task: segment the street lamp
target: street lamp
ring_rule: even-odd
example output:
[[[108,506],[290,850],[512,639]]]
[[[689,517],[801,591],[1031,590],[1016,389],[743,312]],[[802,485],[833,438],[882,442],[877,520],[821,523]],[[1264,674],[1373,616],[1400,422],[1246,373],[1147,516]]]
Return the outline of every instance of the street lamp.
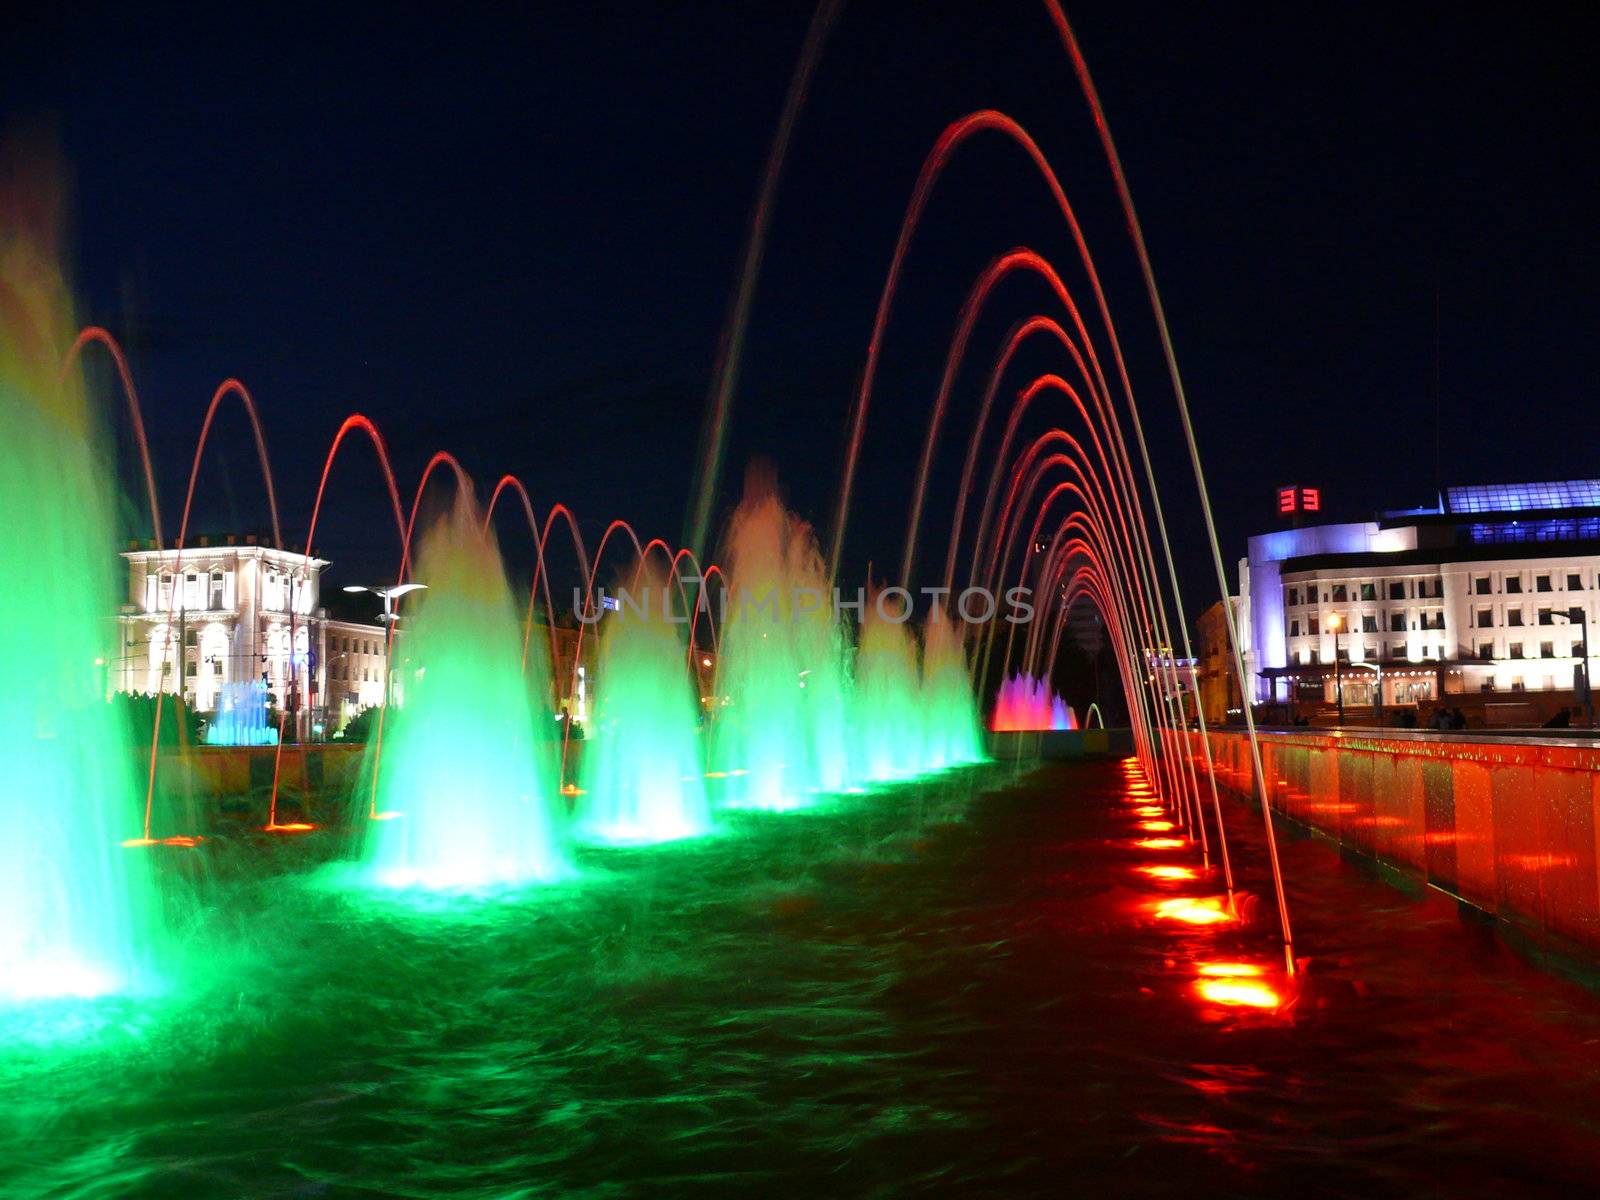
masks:
[[[1334,612],[1329,615],[1328,626],[1333,630],[1335,639],[1335,676],[1338,725],[1342,727],[1344,723],[1344,700],[1343,696],[1340,654],[1340,633],[1343,623],[1341,616],[1338,612]]]
[[[342,591],[352,594],[370,593],[381,598],[383,602],[383,611],[378,620],[390,628],[385,637],[385,654],[383,664],[383,693],[386,706],[392,699],[392,685],[394,674],[389,665],[389,649],[399,617],[394,608],[399,598],[416,590],[425,590],[428,585],[414,582],[386,586],[346,585]]]
[[[1592,728],[1594,724],[1594,705],[1589,672],[1590,653],[1587,627],[1586,610],[1580,606],[1575,606],[1566,613],[1551,612],[1552,619],[1565,621],[1570,624],[1577,624],[1581,632],[1581,648],[1582,660],[1577,669],[1582,678],[1581,695],[1585,710],[1585,727]],[[1575,692],[1579,691],[1577,680],[1579,676],[1575,671],[1574,687]]]
[[[413,591],[426,589],[427,585],[413,582],[403,584],[387,586],[346,585],[342,591],[353,594],[369,593],[379,596],[383,601],[384,610],[379,619],[385,623],[392,623],[398,618],[394,610],[395,603],[400,597]]]

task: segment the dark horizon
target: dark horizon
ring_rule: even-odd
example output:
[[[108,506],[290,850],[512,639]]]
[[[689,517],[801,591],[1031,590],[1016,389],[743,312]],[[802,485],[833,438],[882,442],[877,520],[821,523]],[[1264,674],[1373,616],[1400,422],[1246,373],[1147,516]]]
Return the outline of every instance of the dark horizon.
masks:
[[[109,327],[129,350],[155,444],[167,523],[175,526],[199,420],[217,382],[237,375],[261,404],[287,529],[304,529],[324,450],[346,412],[367,412],[389,438],[405,493],[433,449],[456,451],[485,493],[504,470],[521,474],[541,508],[563,499],[595,530],[614,515],[672,539],[682,528],[717,341],[763,162],[812,6],[778,2],[752,21],[741,6],[591,7],[513,22],[465,14],[448,30],[389,13],[381,23],[341,14],[313,31],[237,15],[178,26],[110,8],[32,12],[2,94],[6,117],[53,120],[72,170],[80,319]],[[1138,202],[1183,368],[1230,573],[1248,535],[1272,528],[1277,484],[1318,484],[1334,517],[1427,503],[1441,484],[1593,476],[1571,447],[1592,441],[1594,288],[1595,90],[1585,59],[1596,17],[1578,7],[1500,21],[1439,6],[1301,14],[1114,6],[1071,9]],[[1012,113],[1039,139],[1070,191],[1104,275],[1156,458],[1190,618],[1215,596],[1215,583],[1149,310],[1082,98],[1040,7],[885,5],[844,7],[797,125],[755,303],[717,513],[726,514],[751,456],[771,456],[794,505],[827,533],[847,417],[883,273],[917,165],[944,124],[982,106]],[[890,328],[857,488],[845,571],[897,561],[914,464],[945,344],[966,287],[991,255],[1027,243],[1068,267],[1071,246],[1021,154],[996,139],[963,149],[930,206]],[[320,544],[338,582],[392,565],[395,552],[368,456],[348,459]],[[1006,327],[1044,300],[1029,284],[1008,284],[979,324],[953,404],[924,527],[942,531],[979,382]],[[258,529],[268,524],[246,423],[230,412],[203,473],[196,529]],[[1008,376],[1007,391],[1055,363],[1040,355]],[[526,543],[505,523],[508,557]],[[924,539],[923,570],[943,552]]]

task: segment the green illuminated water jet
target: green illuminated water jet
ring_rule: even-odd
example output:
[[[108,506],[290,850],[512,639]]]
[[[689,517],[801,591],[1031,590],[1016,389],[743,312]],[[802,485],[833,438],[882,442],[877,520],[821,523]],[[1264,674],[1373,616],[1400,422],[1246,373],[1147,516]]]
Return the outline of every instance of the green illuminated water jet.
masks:
[[[905,613],[897,608],[893,600],[875,591],[864,605],[854,677],[852,721],[858,771],[866,780],[880,782],[913,775],[924,767],[924,737],[916,643]]]
[[[425,534],[418,554],[416,578],[428,587],[396,637],[401,699],[387,713],[384,739],[367,752],[379,767],[378,819],[367,821],[365,863],[371,879],[383,886],[469,891],[557,879],[569,873],[557,810],[560,801],[557,753],[541,698],[547,694],[548,669],[537,638],[530,646],[530,671],[523,673],[521,628],[499,551],[464,487],[449,513]]]
[[[778,810],[807,806],[817,793],[843,789],[850,781],[845,714],[848,684],[844,643],[822,559],[811,527],[784,509],[771,470],[757,464],[747,474],[744,496],[734,514],[725,541],[728,584],[716,693],[723,699],[713,733],[713,761],[728,778],[727,804]]]
[[[619,609],[605,618],[598,666],[595,711],[583,748],[584,796],[579,806],[580,826],[584,837],[603,842],[657,842],[702,835],[711,829],[694,690],[679,623],[672,621],[673,592],[662,574],[642,569]]]
[[[79,373],[59,381],[57,372],[74,333],[65,285],[56,264],[52,205],[28,199],[11,175],[0,168],[0,426],[5,433],[0,466],[0,656],[10,674],[0,693],[0,753],[6,777],[0,787],[0,1001],[107,994],[152,987],[156,913],[147,848],[119,845],[138,833],[143,797],[136,787],[125,707],[107,704],[107,667],[116,654],[113,508],[108,494],[106,446]]]
[[[928,770],[985,761],[980,716],[960,637],[951,619],[941,610],[935,609],[924,624],[920,709],[924,720],[923,764]]]

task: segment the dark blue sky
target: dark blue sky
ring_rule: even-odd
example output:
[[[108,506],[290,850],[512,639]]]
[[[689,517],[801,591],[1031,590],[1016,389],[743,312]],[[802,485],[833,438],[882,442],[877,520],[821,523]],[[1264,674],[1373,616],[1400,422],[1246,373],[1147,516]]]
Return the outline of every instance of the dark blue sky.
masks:
[[[680,532],[711,365],[758,176],[811,6],[774,3],[532,5],[516,12],[461,6],[439,23],[393,6],[308,18],[172,15],[148,6],[39,6],[9,43],[5,114],[53,116],[75,175],[76,268],[83,313],[126,337],[158,442],[168,520],[174,524],[198,423],[215,382],[237,374],[263,404],[287,524],[303,528],[324,449],[343,414],[359,409],[384,426],[407,490],[433,448],[453,449],[485,485],[506,469],[523,474],[540,506],[562,498],[597,528],[614,514],[671,537]],[[1312,16],[1291,7],[1121,4],[1069,8],[1117,135],[1165,294],[1231,562],[1271,519],[1274,484],[1319,482],[1340,513],[1428,501],[1435,484],[1435,401],[1446,482],[1595,475],[1597,366],[1595,16],[1577,5],[1491,19],[1451,6],[1341,6]],[[1092,128],[1042,9],[1027,0],[947,5],[878,1],[847,6],[820,66],[780,193],[734,418],[724,512],[750,454],[770,454],[799,509],[826,524],[849,403],[895,231],[921,157],[944,123],[976,107],[1002,107],[1035,132],[1079,205],[1133,363],[1194,610],[1213,588],[1152,327]],[[990,255],[1024,242],[1068,265],[1070,245],[1020,155],[996,139],[966,149],[927,214],[887,343],[849,544],[851,568],[898,558],[906,493],[944,345],[966,286]],[[352,575],[393,568],[373,470],[357,455],[341,475],[320,549]],[[265,527],[266,515],[243,420],[228,420],[203,478],[202,525]],[[975,337],[928,515],[940,531],[982,371],[1006,326],[1045,300],[1020,282],[1003,291]]]

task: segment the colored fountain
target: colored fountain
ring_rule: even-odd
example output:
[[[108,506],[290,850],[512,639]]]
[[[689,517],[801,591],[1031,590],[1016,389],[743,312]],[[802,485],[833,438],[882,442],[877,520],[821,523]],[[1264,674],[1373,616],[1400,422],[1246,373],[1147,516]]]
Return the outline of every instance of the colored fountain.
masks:
[[[907,615],[880,593],[873,594],[863,608],[852,695],[852,730],[855,740],[857,770],[864,779],[878,783],[919,773],[925,766],[925,742],[917,647]]]
[[[266,685],[261,680],[225,683],[220,691],[216,713],[206,728],[205,741],[208,745],[231,746],[254,746],[275,745],[278,740],[278,730],[268,721]]]
[[[694,686],[681,633],[683,614],[671,608],[675,594],[661,573],[642,568],[628,593],[639,602],[622,605],[606,617],[602,630],[594,711],[583,747],[582,772],[584,794],[579,804],[579,830],[585,839],[616,843],[649,843],[698,836],[711,830]]]
[[[570,873],[558,815],[559,781],[553,724],[541,701],[547,692],[548,668],[533,645],[529,672],[523,672],[521,626],[498,548],[464,488],[450,509],[424,536],[417,559],[417,580],[428,587],[397,635],[396,660],[403,700],[387,712],[384,736],[369,746],[367,769],[378,770],[376,818],[366,822],[366,876],[381,886],[467,891],[553,880]]]
[[[0,808],[0,1002],[124,992],[152,987],[156,910],[147,848],[120,845],[138,833],[143,797],[136,784],[125,706],[107,704],[107,666],[116,653],[114,558],[106,552],[118,540],[104,470],[108,448],[79,372],[57,376],[74,331],[65,284],[55,264],[54,220],[50,204],[30,202],[10,185],[0,192],[0,424],[6,436],[0,460],[0,646],[10,677],[0,692],[0,753],[6,766]]]
[[[1071,711],[1061,698],[1051,690],[1046,681],[1024,674],[1012,675],[1002,683],[996,701],[991,727],[996,731],[1040,731],[1077,729],[1077,723]]]
[[[954,624],[942,610],[935,609],[924,624],[920,702],[923,725],[923,766],[927,769],[938,769],[986,760],[975,696],[960,636]]]
[[[850,784],[845,712],[848,683],[844,640],[812,527],[785,509],[770,470],[758,464],[747,472],[745,491],[725,538],[728,579],[716,692],[723,702],[714,728],[712,762],[727,779],[726,802],[734,806],[786,810],[809,805],[817,793],[840,790]]]

